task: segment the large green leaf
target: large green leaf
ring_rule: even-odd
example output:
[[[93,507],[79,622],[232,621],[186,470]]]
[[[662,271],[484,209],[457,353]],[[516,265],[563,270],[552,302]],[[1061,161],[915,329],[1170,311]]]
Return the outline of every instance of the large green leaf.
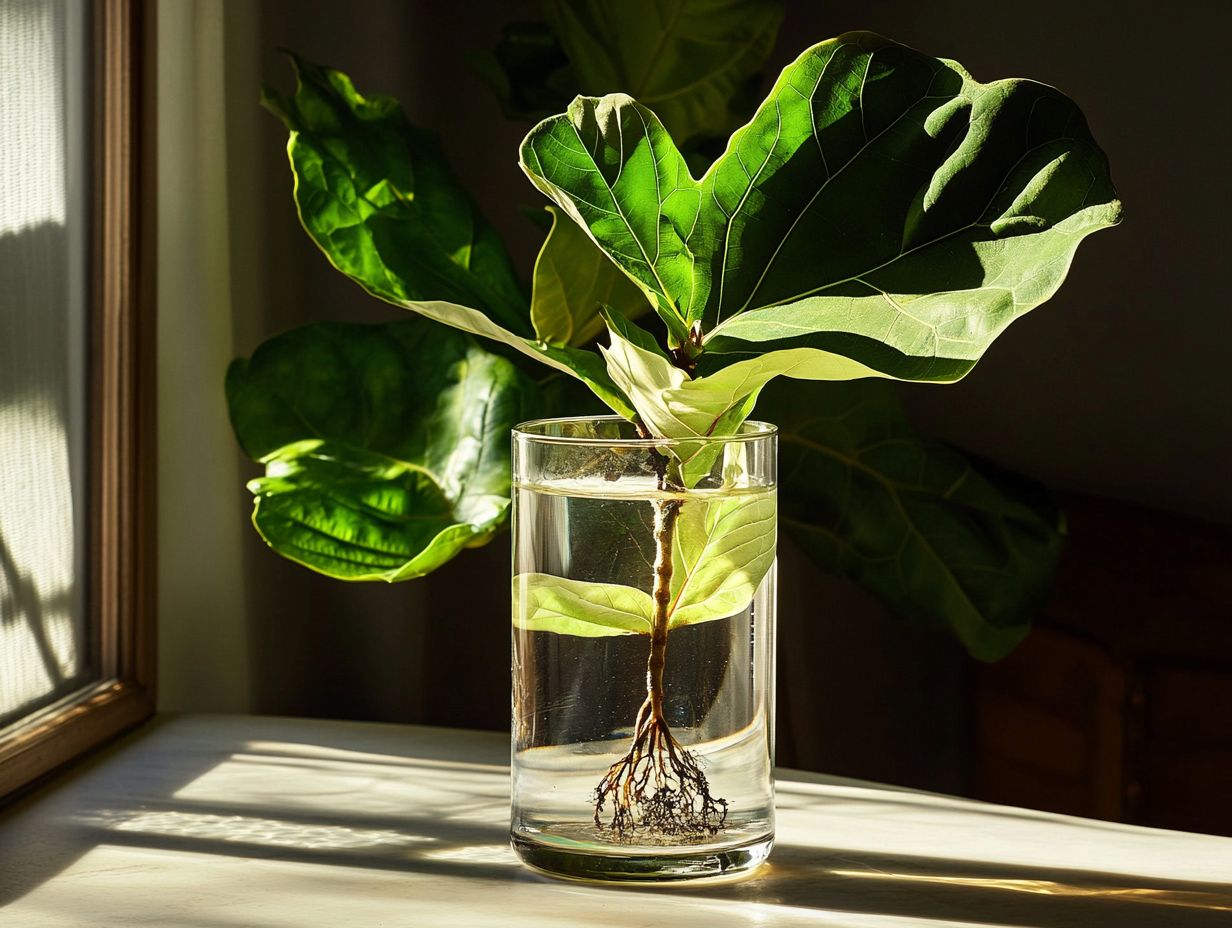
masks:
[[[511,426],[535,413],[537,388],[505,359],[484,350],[468,336],[418,319],[380,326],[328,323],[311,325],[280,335],[261,345],[249,360],[235,360],[227,374],[227,395],[233,428],[245,453],[266,466],[266,475],[248,484],[256,499],[253,520],[262,537],[280,554],[330,576],[352,580],[400,580],[425,575],[468,546],[485,543],[506,519],[510,503],[509,432]]]
[[[741,115],[732,105],[742,100],[773,46],[783,14],[782,3],[773,0],[639,0],[547,0],[542,6],[570,62],[577,89],[584,94],[629,93],[655,112],[682,146],[695,136],[726,135]]]
[[[347,75],[292,56],[297,78],[296,94],[287,98],[267,88],[262,101],[291,131],[288,152],[296,181],[295,196],[305,228],[338,269],[377,296],[397,304],[424,301],[454,302],[483,310],[493,321],[517,334],[529,335],[524,300],[503,244],[449,170],[435,134],[411,124],[393,97],[360,95]]]
[[[966,456],[950,446],[921,436],[907,421],[891,384],[873,380],[843,383],[779,382],[764,390],[760,410],[779,426],[781,522],[784,529],[821,568],[849,577],[887,603],[904,619],[953,633],[974,656],[991,661],[1005,655],[1021,640],[1049,591],[1062,540],[1061,516],[1047,491]]]
[[[565,114],[543,121],[522,144],[522,167],[537,186],[567,212],[640,285],[668,326],[673,346],[701,341],[703,374],[747,355],[791,348],[822,359],[782,372],[797,377],[831,377],[830,356],[843,356],[872,371],[902,379],[947,381],[961,378],[1008,323],[1051,296],[1063,279],[1078,243],[1086,234],[1119,222],[1120,211],[1105,162],[1074,103],[1050,87],[1019,79],[980,85],[955,63],[931,58],[870,33],[852,33],[806,50],[783,74],[751,122],[733,135],[723,156],[697,181],[653,112],[624,94],[577,98]]]
[[[629,406],[612,385],[600,360],[594,353],[565,345],[547,345],[533,337],[527,302],[519,287],[502,243],[448,169],[435,134],[412,125],[392,97],[360,95],[347,75],[291,56],[297,73],[297,89],[291,98],[266,90],[262,101],[291,129],[288,151],[295,180],[295,198],[304,228],[336,267],[374,296],[454,327],[501,342],[541,362],[585,381],[609,406],[622,415],[632,415]]]
[[[552,217],[552,225],[535,263],[530,313],[537,337],[548,344],[580,346],[592,342],[604,329],[601,307],[621,317],[636,318],[649,310],[649,305],[642,293],[585,234],[579,226],[567,218],[562,221],[556,207],[548,207]]]

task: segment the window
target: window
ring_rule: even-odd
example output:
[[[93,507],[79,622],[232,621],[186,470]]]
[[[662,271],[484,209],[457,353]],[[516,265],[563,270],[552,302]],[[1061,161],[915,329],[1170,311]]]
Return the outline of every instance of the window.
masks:
[[[142,4],[133,0],[0,0],[0,376],[0,797],[149,715],[152,709],[152,346],[147,223],[141,218],[143,157],[141,32]]]

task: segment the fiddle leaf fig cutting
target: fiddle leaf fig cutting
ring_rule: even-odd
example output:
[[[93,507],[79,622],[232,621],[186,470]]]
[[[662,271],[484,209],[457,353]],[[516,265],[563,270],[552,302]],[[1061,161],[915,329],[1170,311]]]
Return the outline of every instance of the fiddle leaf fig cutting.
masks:
[[[913,432],[886,380],[948,382],[962,378],[1010,323],[1054,295],[1083,237],[1121,219],[1106,163],[1077,107],[1057,90],[1025,79],[979,83],[961,67],[866,32],[852,32],[804,50],[712,164],[697,141],[727,132],[776,35],[782,4],[721,0],[632,0],[627,4],[545,1],[545,27],[510,30],[492,78],[510,108],[544,106],[571,77],[586,94],[532,128],[519,149],[522,171],[551,202],[552,223],[525,293],[501,242],[447,167],[435,136],[413,125],[391,97],[363,97],[346,75],[293,58],[299,81],[291,98],[268,92],[264,102],[292,130],[288,147],[301,223],[332,263],[372,295],[429,318],[386,327],[312,326],[274,338],[227,374],[232,423],[244,449],[267,470],[252,483],[257,530],[279,553],[337,578],[398,580],[422,575],[498,530],[510,509],[509,428],[556,407],[565,373],[634,425],[646,444],[629,448],[648,495],[631,497],[635,514],[586,528],[612,535],[616,549],[571,552],[554,574],[527,571],[513,578],[513,625],[526,633],[589,638],[638,635],[648,638],[647,691],[627,753],[607,770],[592,795],[596,826],[697,838],[724,828],[729,802],[713,796],[695,752],[675,739],[664,708],[668,633],[756,610],[774,568],[778,510],[774,487],[741,486],[748,453],[736,437],[759,401],[782,428],[784,527],[819,565],[852,578],[911,619],[952,632],[975,656],[994,660],[1016,645],[1047,589],[1062,537],[1062,521],[1047,494]],[[529,358],[554,370],[539,384],[520,371]],[[615,564],[632,566],[628,584],[600,582]],[[480,347],[469,334],[497,341],[495,352]]]
[[[264,539],[285,556],[322,573],[348,580],[401,580],[425,575],[467,547],[485,542],[506,520],[510,503],[507,433],[536,406],[536,386],[504,359],[486,351],[467,336],[417,319],[382,326],[324,323],[298,329],[265,342],[250,359],[233,361],[226,379],[232,424],[245,453],[264,464],[267,472],[248,485],[257,500],[252,520]]]

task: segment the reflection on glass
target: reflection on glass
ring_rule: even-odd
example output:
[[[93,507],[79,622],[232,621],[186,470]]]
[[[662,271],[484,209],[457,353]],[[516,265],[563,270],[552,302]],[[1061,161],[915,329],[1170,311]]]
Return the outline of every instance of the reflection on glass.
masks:
[[[0,0],[0,255],[0,727],[12,722],[88,681],[91,669],[84,605],[85,430],[84,426],[87,124],[85,114],[85,0]]]

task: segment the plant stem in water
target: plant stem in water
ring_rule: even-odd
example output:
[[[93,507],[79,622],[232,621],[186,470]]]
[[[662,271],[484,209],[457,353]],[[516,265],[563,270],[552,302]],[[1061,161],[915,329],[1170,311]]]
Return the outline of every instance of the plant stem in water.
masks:
[[[715,834],[725,825],[728,801],[711,796],[707,780],[695,754],[680,745],[670,731],[664,708],[664,674],[671,608],[672,557],[676,525],[684,500],[661,497],[653,502],[655,555],[652,596],[654,603],[650,652],[647,665],[647,697],[638,713],[631,748],[604,776],[594,792],[596,826],[610,828],[618,837],[627,838],[640,831],[686,838]],[[667,489],[667,461],[656,452],[659,490]],[[611,819],[605,826],[602,815],[610,802]]]

